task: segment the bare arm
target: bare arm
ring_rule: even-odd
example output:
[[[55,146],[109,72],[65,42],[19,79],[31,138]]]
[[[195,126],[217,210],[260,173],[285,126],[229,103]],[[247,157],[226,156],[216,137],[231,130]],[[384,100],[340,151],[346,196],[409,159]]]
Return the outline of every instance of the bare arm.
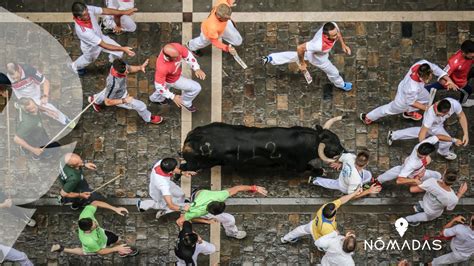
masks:
[[[102,15],[131,15],[135,12],[139,10],[136,8],[131,9],[127,10],[120,10],[108,8],[102,8]]]
[[[417,101],[416,101],[410,106],[412,106],[418,109],[425,111],[428,109],[427,105],[425,105]]]
[[[361,193],[362,193],[362,188],[359,188],[359,189],[352,193],[344,196],[338,199],[341,201],[341,205],[346,203],[352,199],[357,195]]]
[[[99,46],[105,49],[112,51],[124,51],[123,47],[110,44],[107,43],[102,40],[99,44]]]
[[[34,147],[30,145],[23,139],[17,136],[14,137],[14,142],[22,147],[35,154],[38,155],[38,150],[42,150],[40,148],[36,147]]]
[[[469,139],[468,125],[466,116],[464,112],[462,111],[458,116],[460,124],[463,130],[463,145],[466,146],[468,145]]]
[[[341,47],[346,54],[351,55],[351,50],[346,44],[343,38],[341,31],[339,29],[338,34],[338,38],[341,44]]]
[[[420,143],[421,141],[425,140],[426,137],[428,132],[428,128],[427,128],[424,126],[422,126],[419,132],[418,137]]]
[[[102,208],[111,210],[115,212],[120,215],[124,216],[124,212],[126,214],[128,214],[128,210],[124,208],[120,207],[115,207],[105,202],[101,201],[94,201],[90,204],[98,208]]]
[[[172,210],[176,211],[180,211],[180,206],[177,205],[173,203],[172,198],[172,196],[168,195],[162,197],[164,198],[164,199],[169,209],[170,208]]]
[[[146,68],[149,62],[149,59],[147,59],[143,64],[139,65],[130,65],[129,68],[129,73],[135,73],[141,71],[144,73],[146,72]]]
[[[411,185],[409,186],[416,185],[420,185],[421,183],[421,181],[417,179],[412,178],[402,177],[398,176],[396,180],[396,184],[399,185]]]
[[[304,60],[304,56],[306,51],[306,43],[304,43],[297,46],[297,53],[300,65],[304,65],[306,64]]]
[[[230,196],[232,196],[240,192],[249,191],[253,192],[257,192],[265,196],[266,196],[267,192],[265,188],[257,186],[237,185],[239,186],[235,186],[228,189],[226,190],[228,191]]]

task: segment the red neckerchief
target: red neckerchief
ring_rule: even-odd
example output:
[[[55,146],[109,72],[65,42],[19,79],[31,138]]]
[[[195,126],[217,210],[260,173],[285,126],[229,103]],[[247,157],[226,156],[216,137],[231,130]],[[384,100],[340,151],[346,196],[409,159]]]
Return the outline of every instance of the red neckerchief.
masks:
[[[427,157],[423,157],[425,158],[421,159],[423,166],[426,166],[428,164]]]
[[[328,36],[326,36],[323,32],[322,37],[322,43],[323,41],[322,46],[324,52],[325,50],[324,48],[326,47],[330,49],[332,48],[336,40],[337,39],[333,40],[329,39]]]
[[[126,77],[126,74],[122,73],[119,73],[112,67],[110,72],[112,76],[119,78],[123,78]]]
[[[73,17],[74,20],[79,26],[84,27],[91,29],[93,28],[92,22],[90,18],[88,21],[86,21],[80,20],[75,17]]]
[[[412,80],[419,82],[423,82],[422,81],[419,76],[418,74],[418,70],[420,66],[421,65],[415,65],[415,66],[411,68],[412,73],[411,74],[410,76]]]
[[[166,173],[162,170],[160,166],[158,166],[154,168],[156,174],[167,177],[170,177],[174,174],[170,173]]]

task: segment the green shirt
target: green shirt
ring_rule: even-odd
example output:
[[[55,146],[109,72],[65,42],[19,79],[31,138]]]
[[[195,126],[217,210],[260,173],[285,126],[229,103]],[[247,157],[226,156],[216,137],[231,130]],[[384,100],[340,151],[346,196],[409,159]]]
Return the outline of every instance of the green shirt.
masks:
[[[63,186],[63,190],[67,193],[75,192],[76,193],[84,192],[87,186],[84,181],[82,168],[78,169],[73,168],[69,166],[62,161],[61,160],[60,167],[60,181]]]
[[[81,213],[79,219],[90,218],[97,224],[97,228],[93,230],[89,233],[86,233],[79,228],[78,230],[80,242],[81,242],[84,253],[95,253],[102,249],[106,247],[107,241],[107,237],[104,229],[99,227],[98,223],[94,216],[97,209],[94,205],[87,205]]]
[[[39,147],[47,144],[49,139],[47,134],[43,126],[43,125],[40,113],[34,114],[23,111],[21,111],[20,120],[17,126],[16,131],[16,135],[26,141],[30,145],[34,147]]]
[[[214,201],[223,202],[230,196],[229,192],[227,190],[217,191],[205,190],[201,190],[194,200],[189,209],[185,214],[185,220],[188,221],[208,214],[207,208],[208,204]]]

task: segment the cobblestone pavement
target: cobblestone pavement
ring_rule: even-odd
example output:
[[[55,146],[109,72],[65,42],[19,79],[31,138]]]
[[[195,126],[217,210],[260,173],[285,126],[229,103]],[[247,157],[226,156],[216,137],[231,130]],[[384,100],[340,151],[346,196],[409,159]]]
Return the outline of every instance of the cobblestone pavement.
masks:
[[[240,23],[236,24],[245,41],[238,51],[250,68],[244,71],[227,55],[223,55],[223,122],[256,126],[313,126],[343,112],[348,115],[344,122],[335,124],[333,128],[348,150],[354,151],[366,148],[371,152],[370,170],[376,175],[392,166],[398,165],[415,145],[414,141],[397,142],[390,149],[386,144],[385,137],[389,129],[398,129],[416,123],[407,123],[399,117],[390,117],[368,128],[358,121],[356,115],[389,101],[395,94],[397,84],[414,61],[424,58],[444,66],[448,56],[457,50],[459,41],[472,37],[474,22],[414,22],[412,37],[401,39],[401,22],[340,23],[346,42],[352,48],[353,56],[344,56],[338,45],[330,58],[348,81],[354,82],[356,89],[349,93],[324,86],[328,81],[322,72],[310,66],[314,82],[308,87],[294,66],[262,66],[256,58],[274,51],[294,50],[296,45],[312,38],[320,23]],[[175,156],[180,147],[180,113],[176,107],[159,107],[150,103],[151,112],[165,115],[166,122],[159,126],[145,125],[134,111],[106,107],[102,113],[85,112],[76,129],[61,142],[78,141],[76,152],[85,159],[94,160],[99,168],[97,172],[87,172],[86,177],[94,188],[116,175],[119,168],[124,168],[126,177],[101,191],[108,197],[129,198],[148,197],[148,171],[156,160],[165,156]],[[79,245],[74,225],[78,215],[65,209],[46,208],[37,211],[38,228],[25,229],[15,247],[26,251],[36,264],[43,265],[126,265],[171,264],[174,260],[172,249],[178,231],[172,220],[155,222],[153,212],[145,215],[132,213],[126,218],[100,214],[99,219],[105,228],[113,229],[136,244],[142,251],[140,256],[126,261],[113,255],[104,258],[92,257],[58,256],[47,251],[56,240],[68,245]],[[223,265],[260,264],[302,265],[317,264],[321,256],[308,238],[297,244],[285,247],[279,244],[279,238],[292,228],[310,220],[312,213],[236,213],[238,225],[248,231],[248,237],[241,241],[230,239],[221,233],[221,260]],[[153,90],[154,57],[164,44],[172,41],[181,42],[181,23],[139,23],[137,32],[113,37],[119,44],[133,46],[137,51],[136,58],[127,58],[128,63],[138,63],[150,57],[150,67],[148,73],[129,76],[129,93],[148,104],[148,96]],[[232,169],[223,169],[222,186],[256,183],[267,187],[271,197],[315,197],[333,198],[341,194],[305,185],[307,175],[279,171],[235,173]],[[378,10],[440,10],[473,9],[473,1],[430,1],[422,8],[419,1],[397,1],[397,5],[390,1],[326,1],[322,0],[295,5],[293,1],[284,1],[288,11],[324,11],[364,10],[369,7]],[[391,225],[400,215],[393,210],[366,213],[362,210],[339,213],[338,220],[343,229],[355,229],[361,240],[381,236],[385,239],[398,238]],[[365,251],[361,241],[355,257],[357,265],[393,265],[401,256],[424,263],[438,253],[406,251],[402,254],[394,252]],[[84,98],[102,89],[109,66],[106,55],[101,55],[100,59],[88,68],[90,74],[83,79]],[[71,30],[71,24],[47,24],[40,24],[61,42],[74,58],[80,55],[79,42]],[[470,186],[468,197],[473,195],[474,156],[472,143],[466,148],[456,150],[460,158],[448,165],[460,171]],[[181,0],[167,6],[161,1],[141,1],[139,8],[148,12],[181,12]],[[276,11],[280,1],[241,1],[237,11]],[[69,2],[61,0],[54,10],[29,8],[31,1],[7,2],[8,9],[14,11],[69,11]],[[434,235],[450,216],[446,216],[422,226],[422,230],[408,232],[405,239],[421,239],[421,232]],[[404,189],[388,184],[379,197],[413,197]],[[209,187],[209,173],[205,171],[192,181],[194,187]],[[196,1],[194,11],[208,12],[209,1]],[[432,167],[438,170],[445,168],[447,164],[442,158],[436,157]],[[208,239],[208,226],[201,225],[197,231]],[[55,197],[60,189],[56,184],[45,197]],[[456,125],[448,128],[454,134],[461,134],[460,128]],[[468,119],[472,120],[474,109],[465,109]],[[200,264],[208,264],[208,258],[202,257]],[[209,52],[200,61],[210,61]]]

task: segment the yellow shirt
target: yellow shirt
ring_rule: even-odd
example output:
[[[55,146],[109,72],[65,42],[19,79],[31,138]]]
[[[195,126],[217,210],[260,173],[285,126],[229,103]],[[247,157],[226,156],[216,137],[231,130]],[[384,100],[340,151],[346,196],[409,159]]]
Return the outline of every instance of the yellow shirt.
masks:
[[[315,218],[312,222],[312,235],[314,240],[316,240],[322,236],[326,235],[336,230],[337,230],[337,228],[336,215],[330,219],[324,218],[323,218],[322,214],[323,208],[328,204],[324,204],[317,212]],[[340,200],[339,199],[337,200],[330,202],[336,205],[336,211],[341,205],[342,204]]]

